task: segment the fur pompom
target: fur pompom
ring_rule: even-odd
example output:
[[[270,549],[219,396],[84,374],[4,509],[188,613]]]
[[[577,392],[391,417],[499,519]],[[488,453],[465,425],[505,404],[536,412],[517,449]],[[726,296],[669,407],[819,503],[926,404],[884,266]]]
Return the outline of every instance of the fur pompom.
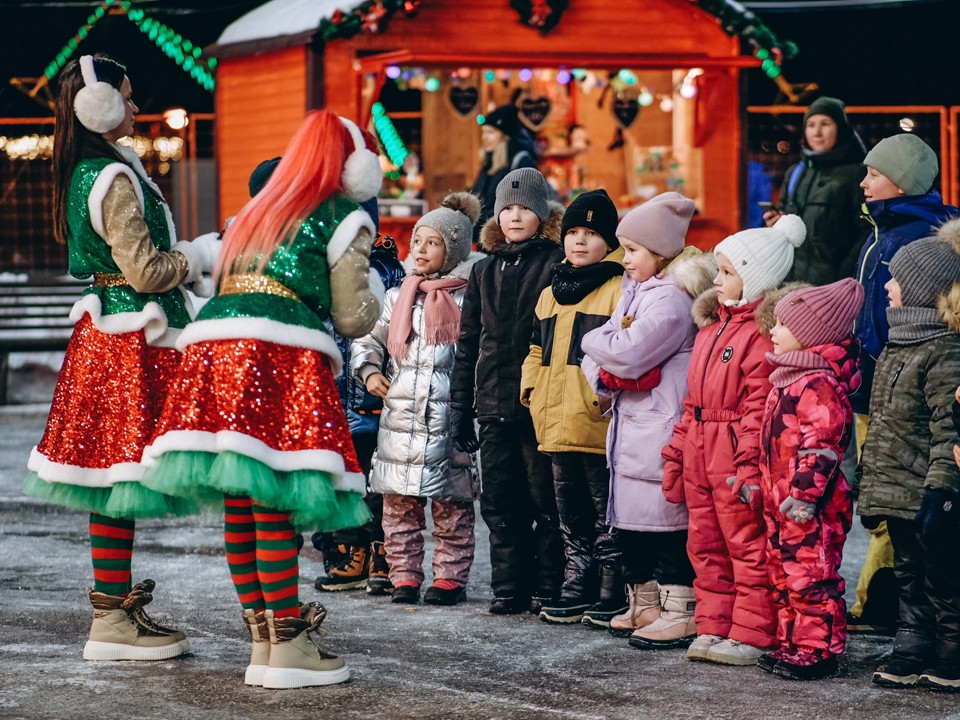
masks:
[[[936,237],[940,240],[950,245],[956,254],[960,254],[960,218],[954,218],[943,223],[936,231]]]
[[[122,123],[126,115],[126,111],[123,98],[118,90],[108,83],[99,81],[79,89],[74,101],[74,111],[79,121],[87,130],[101,134],[114,130]]]
[[[773,226],[775,228],[783,233],[790,245],[796,248],[800,247],[804,242],[807,232],[806,227],[802,219],[798,215],[782,215]]]
[[[378,156],[364,147],[353,152],[346,160],[341,176],[341,182],[346,193],[353,200],[360,202],[370,199],[376,196],[381,187],[383,175]]]
[[[939,315],[943,318],[951,332],[955,333],[960,332],[960,283],[953,283],[949,292],[938,295],[936,305]]]
[[[480,217],[481,209],[481,204],[480,199],[471,192],[462,191],[448,194],[440,203],[440,206],[449,208],[462,213],[468,217],[471,224],[475,224]]]

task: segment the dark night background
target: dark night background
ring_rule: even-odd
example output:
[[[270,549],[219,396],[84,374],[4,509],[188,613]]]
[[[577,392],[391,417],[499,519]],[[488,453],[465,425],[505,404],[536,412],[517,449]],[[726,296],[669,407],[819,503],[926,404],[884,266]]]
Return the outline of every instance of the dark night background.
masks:
[[[852,0],[772,0],[750,6],[779,37],[795,41],[801,54],[784,64],[784,76],[792,83],[817,82],[821,93],[839,97],[852,105],[911,104],[960,105],[960,64],[956,59],[960,0],[910,0],[902,3],[879,0],[867,7],[849,7]],[[99,2],[0,2],[0,117],[47,115],[45,109],[9,85],[9,76],[38,76]],[[176,104],[196,113],[213,111],[212,95],[199,87],[125,17],[108,15],[97,24],[80,47],[83,52],[105,51],[128,64],[141,113],[156,113]],[[257,0],[148,0],[134,4],[202,47],[214,42],[227,24],[261,3]],[[777,87],[757,70],[748,71],[748,103],[767,104],[777,100]],[[828,10],[811,7],[832,4]]]

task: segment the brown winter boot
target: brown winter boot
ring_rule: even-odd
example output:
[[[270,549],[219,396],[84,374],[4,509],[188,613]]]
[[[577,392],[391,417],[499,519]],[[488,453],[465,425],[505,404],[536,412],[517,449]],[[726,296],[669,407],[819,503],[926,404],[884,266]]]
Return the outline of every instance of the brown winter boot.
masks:
[[[345,682],[351,676],[343,658],[328,653],[318,646],[308,634],[318,630],[327,613],[320,603],[300,604],[300,618],[275,618],[272,610],[265,610],[265,616],[271,643],[268,666],[263,675],[263,688],[283,689],[327,685]]]
[[[155,623],[142,608],[152,600],[152,593],[156,583],[152,580],[146,580],[134,586],[126,597],[108,595],[91,590],[88,595],[94,612],[89,638],[84,648],[84,660],[162,660],[175,657],[189,651],[189,644],[185,635],[181,632]]]
[[[644,649],[662,649],[686,647],[697,637],[697,627],[694,619],[695,601],[692,587],[673,585],[659,585],[661,609],[659,619],[630,635],[629,644],[633,647]]]
[[[340,591],[363,588],[367,585],[368,571],[368,548],[364,546],[350,546],[341,543],[336,549],[336,559],[326,574],[317,578],[314,586],[320,591]]]
[[[244,609],[243,617],[251,634],[252,642],[251,658],[245,673],[245,685],[262,686],[263,682],[263,675],[269,663],[270,651],[270,637],[264,611],[255,611],[251,609]]]
[[[616,616],[610,620],[609,632],[616,637],[629,637],[634,631],[648,626],[660,617],[660,600],[659,589],[656,581],[652,580],[646,583],[627,585],[626,590],[629,604],[627,612]]]

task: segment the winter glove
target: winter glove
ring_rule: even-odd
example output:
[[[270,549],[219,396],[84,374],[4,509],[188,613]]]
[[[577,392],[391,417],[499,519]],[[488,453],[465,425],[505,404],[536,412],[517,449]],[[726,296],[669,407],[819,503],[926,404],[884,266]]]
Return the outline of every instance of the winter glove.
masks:
[[[798,523],[805,523],[810,521],[815,516],[816,507],[814,503],[810,503],[793,497],[788,497],[780,504],[779,509],[784,515]]]
[[[755,485],[749,485],[745,482],[740,485],[739,490],[735,489],[737,479],[735,476],[731,476],[726,479],[726,484],[734,488],[738,495],[742,503],[749,506],[754,510],[758,510],[762,509],[762,500],[759,486]]]
[[[661,369],[658,367],[652,369],[637,379],[626,379],[616,376],[601,368],[600,371],[600,380],[609,390],[648,391],[658,386],[661,380]]]
[[[455,447],[458,451],[469,454],[473,454],[479,450],[480,443],[477,437],[474,422],[473,412],[462,405],[453,402],[450,407],[450,425]]]
[[[917,523],[921,539],[929,548],[936,545],[941,546],[945,543],[954,540],[958,535],[960,515],[960,508],[958,494],[953,491],[942,488],[925,488],[922,498],[920,508],[915,517]]]
[[[868,516],[861,516],[860,520],[863,527],[869,531],[873,531],[878,529],[880,525],[884,520],[884,516],[874,515]]]

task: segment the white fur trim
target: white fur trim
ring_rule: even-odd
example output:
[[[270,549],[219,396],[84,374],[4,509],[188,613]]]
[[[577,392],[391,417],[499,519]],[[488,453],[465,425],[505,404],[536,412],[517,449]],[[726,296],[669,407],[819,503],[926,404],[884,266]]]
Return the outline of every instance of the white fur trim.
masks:
[[[341,183],[348,196],[360,203],[376,196],[382,185],[383,173],[378,156],[367,148],[361,132],[356,124],[344,117],[339,118],[348,131],[353,141],[354,151],[349,154],[341,174]]]
[[[371,293],[377,301],[378,307],[378,316],[382,313],[384,305],[384,301],[386,289],[382,279],[376,270],[370,269],[368,274],[369,280],[369,288]]]
[[[157,302],[148,302],[140,312],[127,312],[108,315],[103,315],[99,297],[93,293],[82,296],[73,306],[69,316],[72,322],[77,323],[85,314],[89,314],[96,328],[107,334],[119,334],[142,331],[148,344],[155,347],[175,347],[181,330],[170,327],[166,314]]]
[[[96,178],[87,199],[88,210],[91,224],[95,232],[102,238],[106,239],[106,233],[103,216],[103,203],[109,190],[116,178],[120,175],[126,175],[130,180],[140,205],[141,213],[145,213],[145,203],[142,189],[135,172],[125,164],[117,162],[106,166]]]
[[[107,82],[98,81],[95,71],[93,57],[85,54],[79,61],[84,85],[77,93],[74,100],[74,113],[79,121],[87,130],[100,134],[106,133],[119,127],[126,117],[126,109],[124,100],[119,91]]]
[[[369,230],[372,241],[376,231],[372,218],[362,209],[357,209],[346,216],[340,223],[330,239],[327,249],[327,260],[331,270],[356,239],[361,230],[365,228]]]
[[[87,468],[56,463],[48,459],[34,447],[28,461],[28,469],[36,473],[42,480],[52,483],[63,483],[88,487],[110,487],[120,482],[139,481],[143,476],[145,469],[140,463],[121,463],[105,468]]]
[[[332,336],[325,332],[296,325],[291,325],[263,318],[228,318],[222,319],[193,321],[180,335],[177,345],[178,349],[183,350],[190,345],[208,341],[247,339],[257,339],[292,347],[298,347],[315,350],[328,356],[331,362],[333,374],[337,377],[342,371],[342,355]]]
[[[336,490],[365,494],[365,480],[361,473],[346,472],[342,455],[334,451],[317,449],[293,451],[281,451],[270,447],[258,439],[237,431],[222,431],[215,433],[192,430],[168,431],[155,439],[154,443],[146,447],[143,454],[143,465],[153,466],[164,453],[176,451],[221,453],[232,452],[260,461],[276,471],[287,472],[302,470],[326,471],[334,477],[333,485]]]

